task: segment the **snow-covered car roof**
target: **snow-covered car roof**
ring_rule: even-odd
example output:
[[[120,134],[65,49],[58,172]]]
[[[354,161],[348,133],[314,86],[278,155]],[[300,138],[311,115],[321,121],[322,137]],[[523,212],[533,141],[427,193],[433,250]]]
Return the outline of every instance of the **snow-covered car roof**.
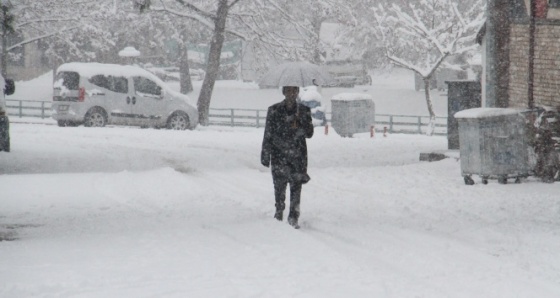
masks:
[[[61,65],[56,72],[71,71],[76,72],[83,76],[90,78],[96,75],[119,76],[127,77],[140,76],[144,76],[155,81],[160,84],[164,85],[165,83],[154,74],[142,68],[136,66],[112,64],[94,63],[72,62]]]

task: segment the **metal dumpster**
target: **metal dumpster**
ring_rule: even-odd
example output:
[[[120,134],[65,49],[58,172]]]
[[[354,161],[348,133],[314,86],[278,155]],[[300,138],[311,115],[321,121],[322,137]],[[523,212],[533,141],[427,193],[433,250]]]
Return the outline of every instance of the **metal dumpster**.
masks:
[[[515,178],[515,182],[519,183],[521,177],[527,177],[530,170],[528,148],[525,131],[525,118],[518,110],[502,108],[475,108],[462,111],[455,114],[459,127],[459,134],[461,169],[465,184],[470,185],[475,184],[472,175],[481,175],[483,185],[488,183],[489,178],[497,178],[499,183],[506,184],[509,178]]]
[[[371,95],[362,93],[341,93],[333,96],[331,100],[331,106],[332,114],[331,123],[336,132],[343,137],[352,137],[354,133],[358,133],[369,132],[375,121],[375,106]]]

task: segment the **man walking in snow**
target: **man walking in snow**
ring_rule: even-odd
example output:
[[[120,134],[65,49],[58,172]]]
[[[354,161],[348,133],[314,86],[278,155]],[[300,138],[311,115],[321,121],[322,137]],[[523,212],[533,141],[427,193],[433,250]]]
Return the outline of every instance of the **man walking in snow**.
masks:
[[[290,206],[288,218],[288,223],[295,228],[299,228],[298,221],[300,213],[300,200],[302,184],[307,183],[310,179],[307,173],[307,153],[306,138],[311,138],[314,132],[310,109],[297,102],[300,87],[285,86],[281,89],[285,97],[283,101],[269,107],[267,115],[261,154],[261,163],[267,167],[271,166],[275,194],[276,210],[274,217],[279,221],[283,221],[283,212],[285,208],[285,203],[287,184],[290,183]]]

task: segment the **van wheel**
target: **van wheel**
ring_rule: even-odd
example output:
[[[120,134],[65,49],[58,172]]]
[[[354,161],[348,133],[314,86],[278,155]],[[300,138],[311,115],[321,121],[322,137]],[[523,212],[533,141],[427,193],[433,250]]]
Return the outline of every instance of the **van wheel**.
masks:
[[[181,112],[174,112],[168,119],[167,123],[167,127],[168,129],[177,130],[186,130],[189,126],[189,119],[187,115],[185,113]]]
[[[100,108],[92,108],[86,113],[85,117],[84,126],[87,127],[104,127],[107,123],[107,118],[105,112]]]

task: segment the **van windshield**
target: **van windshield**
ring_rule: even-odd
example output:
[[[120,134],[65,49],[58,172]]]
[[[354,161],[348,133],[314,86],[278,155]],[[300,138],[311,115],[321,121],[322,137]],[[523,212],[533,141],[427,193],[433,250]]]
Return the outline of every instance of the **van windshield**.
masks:
[[[59,72],[56,78],[55,85],[62,86],[70,90],[78,90],[79,88],[79,74],[76,72]]]

